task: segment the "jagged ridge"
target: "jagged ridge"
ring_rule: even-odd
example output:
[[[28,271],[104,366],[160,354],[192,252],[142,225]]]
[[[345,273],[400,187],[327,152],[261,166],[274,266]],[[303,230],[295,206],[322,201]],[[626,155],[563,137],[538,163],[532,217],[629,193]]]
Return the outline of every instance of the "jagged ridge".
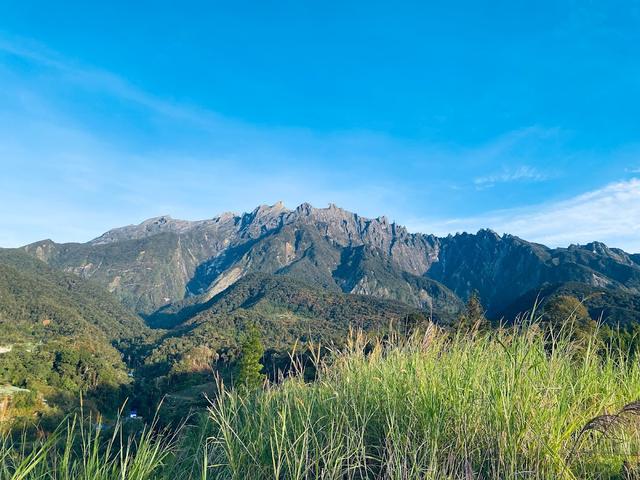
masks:
[[[139,225],[112,230],[86,244],[56,244],[48,240],[24,247],[27,252],[60,268],[100,282],[139,312],[149,314],[169,303],[194,295],[212,298],[251,272],[290,276],[330,290],[364,294],[400,301],[420,308],[454,312],[462,299],[477,289],[490,312],[495,314],[526,293],[546,285],[576,282],[595,287],[635,294],[640,293],[640,267],[638,257],[596,242],[587,245],[553,249],[509,235],[501,236],[489,230],[482,230],[476,234],[465,233],[441,238],[429,234],[413,233],[383,217],[368,219],[337,207],[317,208],[305,203],[290,211],[280,202],[272,206],[262,205],[251,212],[240,215],[229,213],[207,220],[192,222],[172,219],[166,216],[148,220]]]

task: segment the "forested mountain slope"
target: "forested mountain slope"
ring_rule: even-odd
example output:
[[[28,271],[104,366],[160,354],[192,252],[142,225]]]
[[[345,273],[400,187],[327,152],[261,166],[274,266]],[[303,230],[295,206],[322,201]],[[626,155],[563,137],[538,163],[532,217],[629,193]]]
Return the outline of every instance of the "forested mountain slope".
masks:
[[[200,296],[167,307],[148,319],[152,325],[172,328],[165,333],[151,354],[147,363],[156,365],[164,363],[166,368],[193,357],[204,348],[214,356],[220,354],[220,350],[232,351],[237,348],[241,337],[249,326],[257,326],[266,348],[290,351],[296,343],[303,345],[308,342],[320,343],[325,345],[342,344],[351,330],[362,330],[373,333],[383,334],[391,329],[403,329],[403,324],[409,314],[419,314],[416,308],[399,302],[333,291],[312,286],[295,279],[284,276],[253,273],[244,277],[229,288],[210,299]],[[437,320],[451,323],[464,306],[458,301],[455,311]],[[424,315],[424,322],[429,319]]]
[[[58,271],[19,250],[4,250],[0,251],[0,356],[0,388],[10,392],[14,390],[27,397],[20,403],[31,409],[51,411],[79,401],[81,392],[90,397],[99,391],[100,401],[106,402],[119,397],[119,389],[129,382],[126,365],[114,344],[123,339],[147,335],[149,330],[140,317],[121,305],[117,299],[100,287],[75,276]]]

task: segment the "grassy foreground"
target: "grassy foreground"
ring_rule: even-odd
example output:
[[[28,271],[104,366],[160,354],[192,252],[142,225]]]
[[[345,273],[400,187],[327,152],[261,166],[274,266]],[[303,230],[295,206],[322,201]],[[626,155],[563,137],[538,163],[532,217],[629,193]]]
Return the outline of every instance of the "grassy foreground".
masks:
[[[432,326],[427,332],[394,347],[382,342],[364,355],[365,339],[355,336],[346,351],[320,366],[318,380],[310,385],[295,377],[256,393],[224,392],[212,405],[208,415],[199,426],[184,428],[176,436],[148,431],[130,441],[118,431],[103,441],[99,432],[83,433],[77,425],[62,429],[58,439],[42,440],[30,453],[7,441],[0,446],[0,479],[214,479],[354,479],[377,478],[402,479],[633,479],[640,445],[640,432],[636,427],[636,406],[631,405],[619,416],[611,415],[640,396],[640,367],[618,354],[598,355],[592,345],[578,346],[562,339],[552,348],[534,329],[521,333],[502,331],[486,336],[449,338]],[[96,448],[105,441],[108,448]]]

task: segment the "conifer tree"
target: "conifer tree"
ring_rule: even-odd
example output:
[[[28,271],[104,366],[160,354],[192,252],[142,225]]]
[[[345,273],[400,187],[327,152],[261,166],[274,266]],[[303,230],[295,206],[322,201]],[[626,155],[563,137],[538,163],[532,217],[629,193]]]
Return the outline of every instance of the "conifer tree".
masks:
[[[487,329],[490,325],[490,323],[487,319],[479,295],[477,291],[473,291],[470,296],[466,304],[464,312],[459,316],[457,328],[468,333],[475,333],[479,331]]]
[[[251,390],[259,388],[264,382],[265,376],[262,372],[263,367],[260,361],[264,353],[264,348],[260,338],[260,332],[256,326],[252,325],[247,331],[241,346],[241,353],[238,366],[237,384]]]

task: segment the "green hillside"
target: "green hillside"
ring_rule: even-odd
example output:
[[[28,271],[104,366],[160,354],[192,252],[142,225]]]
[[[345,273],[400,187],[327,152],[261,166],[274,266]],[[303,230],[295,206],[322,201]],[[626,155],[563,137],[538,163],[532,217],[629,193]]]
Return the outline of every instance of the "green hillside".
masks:
[[[262,274],[250,274],[237,282],[228,289],[207,301],[198,303],[198,297],[167,307],[148,319],[152,325],[174,328],[166,331],[146,361],[147,366],[155,366],[158,372],[180,371],[194,367],[208,365],[212,358],[221,358],[223,351],[231,361],[241,336],[248,326],[255,325],[260,329],[266,349],[290,350],[295,343],[320,342],[327,345],[342,345],[351,329],[380,333],[388,330],[390,325],[397,326],[408,314],[418,311],[402,303],[321,289],[288,277]]]
[[[542,306],[552,298],[562,295],[572,296],[582,301],[589,311],[591,317],[613,327],[630,327],[640,324],[640,296],[632,294],[625,290],[602,287],[597,287],[578,282],[568,282],[564,283],[544,285],[527,293],[519,298],[501,312],[500,316],[509,322],[518,315],[531,309],[536,302]]]
[[[121,354],[113,345],[126,338],[146,336],[149,330],[139,317],[120,305],[118,301],[100,287],[87,282],[74,275],[56,271],[44,263],[16,250],[0,250],[0,353],[0,384],[4,398],[11,397],[8,408],[14,407],[19,410],[13,416],[37,411],[49,414],[62,413],[79,400],[80,392],[104,406],[120,395],[120,390],[130,381]]]
[[[64,273],[18,250],[0,249],[0,319],[4,328],[9,329],[14,325],[29,325],[29,334],[37,341],[53,335],[73,336],[80,334],[95,335],[113,340],[144,334],[147,328],[140,317],[121,305],[115,298],[98,285],[81,279],[76,275]],[[22,329],[22,334],[27,333]]]

